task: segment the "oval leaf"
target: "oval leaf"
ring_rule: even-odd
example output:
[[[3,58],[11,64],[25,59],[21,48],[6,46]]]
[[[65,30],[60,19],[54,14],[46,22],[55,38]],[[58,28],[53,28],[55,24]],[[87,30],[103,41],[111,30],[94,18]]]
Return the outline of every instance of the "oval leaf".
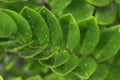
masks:
[[[108,75],[108,69],[105,65],[101,64],[100,63],[97,67],[96,71],[94,73],[88,80],[105,80]]]
[[[48,27],[41,15],[32,9],[28,7],[24,7],[20,14],[28,21],[32,28],[33,35],[33,39],[36,45],[37,44],[43,45],[46,44],[49,40],[50,36]]]
[[[34,57],[35,59],[40,60],[46,60],[50,58],[57,53],[58,53],[59,47],[50,47],[50,48],[43,51],[39,54]]]
[[[73,72],[73,74],[77,76],[81,79],[88,79],[95,71],[97,66],[95,61],[91,58],[83,58],[78,61],[80,61],[78,66]]]
[[[29,49],[22,51],[19,55],[20,57],[25,58],[31,58],[41,53],[47,46],[48,45],[45,45],[36,50],[29,50]]]
[[[54,0],[51,5],[52,6],[52,10],[54,13],[61,14],[64,9],[73,1],[71,0]],[[64,6],[63,4],[64,2]]]
[[[69,53],[65,50],[61,51],[56,54],[52,57],[47,60],[43,60],[39,61],[40,63],[48,67],[53,67],[51,68],[56,67],[57,67],[63,64],[67,61],[68,61],[69,57],[70,57]]]
[[[59,18],[60,25],[61,24],[62,29],[64,36],[63,34],[64,40],[64,41],[66,48],[70,50],[71,51],[72,51],[78,47],[80,40],[80,34],[79,27],[77,23],[71,14],[66,14],[62,16]]]
[[[89,3],[99,7],[101,7],[109,5],[112,0],[87,0]]]
[[[119,51],[120,47],[120,25],[115,25],[117,26],[114,26],[110,28],[108,28],[101,32],[101,35],[100,40],[97,47],[96,48],[94,52],[95,56],[98,60],[99,61],[101,62],[109,59],[113,56]]]
[[[14,11],[5,9],[1,10],[4,12],[10,16],[11,16],[11,17],[15,22],[17,24],[18,32],[17,30],[17,35],[16,35],[19,40],[24,42],[27,43],[25,42],[30,42],[32,38],[32,33],[31,28],[28,22],[20,15]]]
[[[61,45],[63,39],[63,35],[61,27],[58,21],[52,12],[47,9],[48,8],[42,7],[39,12],[42,17],[43,17],[47,24],[49,28],[52,42],[52,44],[57,46]]]
[[[94,18],[95,17],[90,17],[80,22],[79,24],[81,35],[81,39],[82,39],[80,43],[80,53],[85,56],[89,55],[91,52],[92,54],[92,52],[96,46],[99,40],[99,34],[100,36],[99,32],[100,34],[99,29],[99,28]]]
[[[78,22],[85,18],[86,18],[90,16],[92,16],[92,15],[94,11],[94,7],[86,2],[86,0],[72,0],[71,4],[67,7],[64,9],[64,13],[72,13],[72,14],[75,18],[77,21]],[[64,4],[64,3],[63,2],[63,4]]]
[[[13,36],[13,34],[15,34],[17,30],[17,26],[13,19],[8,15],[5,13],[1,11],[0,12],[0,38],[9,38]]]
[[[98,24],[105,25],[109,25],[115,22],[116,18],[116,10],[117,9],[113,8],[114,7],[110,5],[105,7],[99,8],[98,8],[95,14],[95,18],[96,18]]]
[[[69,73],[75,69],[79,64],[79,60],[77,56],[72,54],[67,62],[62,65],[61,65],[57,67],[51,69],[56,73],[61,75],[65,75]]]

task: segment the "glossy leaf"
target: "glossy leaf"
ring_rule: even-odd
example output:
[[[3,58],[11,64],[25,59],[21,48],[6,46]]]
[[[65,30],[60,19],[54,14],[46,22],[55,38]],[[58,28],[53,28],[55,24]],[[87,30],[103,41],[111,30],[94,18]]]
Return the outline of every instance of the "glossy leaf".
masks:
[[[43,46],[36,50],[29,50],[29,49],[22,51],[19,55],[20,57],[25,58],[31,58],[41,53],[47,46],[47,44]]]
[[[120,0],[115,0],[116,8],[118,16],[119,18],[120,16]]]
[[[32,76],[24,80],[44,80],[38,75],[34,76]]]
[[[64,51],[61,51],[57,53],[53,56],[47,60],[41,60],[40,63],[48,67],[53,67],[51,68],[56,67],[57,67],[63,64],[68,61],[68,60],[70,56],[69,54],[66,50],[62,50]]]
[[[72,54],[67,62],[62,65],[61,65],[57,67],[51,69],[56,73],[61,75],[65,75],[69,73],[76,68],[79,64],[79,60],[77,56],[73,54]]]
[[[34,42],[29,42],[29,43],[22,45],[17,45],[17,43],[13,45],[16,45],[13,47],[9,46],[11,47],[7,47],[9,48],[5,51],[8,52],[14,53],[25,48],[33,43]]]
[[[95,61],[91,58],[90,57],[88,58],[83,58],[79,60],[79,64],[77,68],[73,71],[73,74],[77,76],[81,79],[88,79],[95,71],[97,66]]]
[[[30,42],[32,38],[32,33],[31,28],[28,22],[20,15],[14,11],[5,9],[1,10],[4,12],[10,16],[11,16],[11,17],[15,22],[17,24],[18,32],[17,30],[17,35],[16,35],[19,40],[24,42],[27,43],[25,42]]]
[[[94,52],[95,56],[98,60],[99,61],[101,62],[109,59],[112,57],[119,51],[120,47],[120,25],[115,25],[117,26],[113,26],[110,28],[108,28],[102,31],[101,34],[100,40],[99,43]]]
[[[92,16],[94,9],[94,7],[86,2],[86,0],[72,0],[71,4],[67,7],[64,9],[64,13],[72,13],[72,14],[75,18],[77,21],[78,22],[85,18],[90,17],[88,16]]]
[[[7,63],[5,66],[6,71],[8,71],[13,67],[15,63],[17,58],[15,57],[13,58],[11,58]]]
[[[24,80],[20,77],[13,77],[8,80]]]
[[[64,36],[63,34],[64,40],[64,47],[65,45],[67,49],[71,51],[72,51],[78,47],[80,40],[80,34],[79,27],[77,23],[73,17],[72,14],[66,14],[62,16],[59,18],[60,25],[61,24],[62,29]]]
[[[97,68],[95,72],[88,80],[105,80],[108,75],[108,69],[105,65],[101,64],[97,65]]]
[[[61,76],[54,74],[50,74],[46,76],[45,79],[46,80],[67,80],[65,79]]]
[[[89,3],[94,5],[100,7],[106,6],[110,4],[111,1],[112,3],[112,0],[87,0]]]
[[[9,38],[13,36],[16,32],[17,30],[17,26],[13,19],[8,15],[5,13],[1,11],[0,12],[0,38],[8,38],[9,36]]]
[[[59,47],[51,47],[50,49],[49,47],[47,51],[47,49],[43,51],[39,54],[34,57],[35,59],[40,60],[47,60],[48,59],[57,53],[58,53]]]
[[[92,52],[96,46],[99,40],[99,34],[100,36],[99,28],[94,18],[95,17],[90,17],[86,19],[85,19],[80,22],[79,23],[79,24],[81,35],[80,49],[80,53],[85,56],[89,55],[91,52],[92,54]]]
[[[46,23],[40,14],[35,11],[32,9],[28,7],[24,7],[20,14],[28,21],[31,26],[33,34],[33,39],[36,45],[37,44],[43,45],[46,44],[49,40],[50,36],[48,27]]]
[[[33,60],[26,61],[23,66],[24,73],[25,72],[31,74],[44,73],[46,74],[47,73],[49,69],[43,65],[41,65],[38,61],[31,59]]]
[[[16,43],[16,41],[0,41],[0,46],[9,46]]]
[[[2,76],[0,74],[0,80],[4,80]]]
[[[42,17],[43,17],[46,22],[48,26],[50,31],[51,39],[50,39],[52,42],[52,44],[57,46],[61,45],[63,39],[63,35],[61,27],[58,21],[52,12],[47,9],[48,8],[42,7],[39,12]]]
[[[64,9],[73,1],[71,0],[54,0],[51,5],[52,9],[53,12],[59,14],[61,14]],[[64,4],[64,5],[63,6],[63,4]]]
[[[97,9],[96,14],[95,12],[95,17],[97,21],[98,24],[103,25],[109,25],[114,23],[116,19],[116,10],[117,9],[113,8],[114,7],[110,5],[108,6]]]
[[[114,62],[110,65],[110,69],[109,74],[107,78],[104,80],[119,80],[120,78],[120,58],[118,62]]]

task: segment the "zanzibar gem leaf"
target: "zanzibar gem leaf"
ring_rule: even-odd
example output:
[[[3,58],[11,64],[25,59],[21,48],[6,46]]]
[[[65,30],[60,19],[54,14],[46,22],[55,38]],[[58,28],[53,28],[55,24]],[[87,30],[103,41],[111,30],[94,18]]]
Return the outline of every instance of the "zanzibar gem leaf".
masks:
[[[24,7],[20,14],[28,21],[31,26],[33,34],[33,39],[36,45],[37,44],[43,45],[49,41],[50,36],[48,27],[46,23],[40,14],[32,9],[28,7]]]
[[[18,32],[17,30],[17,35],[16,35],[19,40],[21,41],[22,40],[24,42],[30,42],[32,38],[32,33],[31,28],[28,22],[20,15],[14,11],[5,9],[2,10],[2,11],[9,15],[10,17],[11,15],[11,17],[15,22],[17,24]]]
[[[5,13],[1,11],[0,12],[0,38],[9,38],[13,36],[16,32],[17,30],[17,26],[13,19],[8,15]]]
[[[101,32],[100,40],[97,47],[96,48],[94,52],[95,57],[99,60],[98,61],[102,62],[103,61],[110,59],[112,57],[119,51],[120,47],[120,25],[115,25],[117,26],[113,26],[102,31]]]
[[[109,25],[114,23],[116,19],[116,9],[112,7],[114,6],[109,5],[108,6],[100,8],[98,8],[95,14],[95,18],[96,18],[98,24],[103,25]]]
[[[61,75],[65,75],[69,73],[75,69],[79,64],[79,60],[77,56],[73,54],[72,54],[67,62],[62,65],[61,65],[57,67],[51,69],[56,73]]]
[[[53,56],[50,58],[46,60],[41,60],[40,63],[48,67],[55,68],[53,67],[57,67],[67,62],[70,56],[70,54],[65,50],[58,52]]]
[[[89,17],[90,15],[91,17],[94,11],[94,7],[86,2],[86,0],[72,0],[72,1],[70,5],[67,5],[69,6],[64,9],[64,13],[72,13],[72,14],[75,18],[77,21],[78,22],[85,18]]]
[[[90,17],[86,19],[85,19],[80,22],[79,23],[79,24],[81,35],[80,49],[80,53],[85,56],[89,55],[91,52],[92,54],[92,52],[96,46],[99,40],[99,34],[100,36],[99,28],[94,18],[95,17]]]
[[[101,7],[109,5],[112,0],[87,0],[89,3],[99,7]]]
[[[64,44],[62,45],[66,46],[67,49],[71,51],[72,51],[78,47],[80,40],[80,34],[79,27],[77,23],[73,17],[72,14],[66,14],[62,16],[59,18],[59,21],[61,25],[63,32],[64,36],[63,34],[64,40]]]
[[[58,21],[52,12],[47,9],[48,8],[42,7],[39,12],[42,17],[43,17],[47,24],[50,31],[51,38],[52,42],[53,45],[60,46],[63,40],[63,35],[61,27]]]
[[[88,57],[89,58],[84,58],[80,59],[78,67],[73,71],[73,74],[77,76],[81,79],[88,79],[95,71],[97,66],[96,63],[92,58]]]

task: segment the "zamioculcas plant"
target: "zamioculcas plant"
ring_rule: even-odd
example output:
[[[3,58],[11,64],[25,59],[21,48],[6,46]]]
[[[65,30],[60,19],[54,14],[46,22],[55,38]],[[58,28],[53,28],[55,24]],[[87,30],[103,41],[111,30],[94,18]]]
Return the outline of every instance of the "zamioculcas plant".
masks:
[[[116,1],[108,0],[9,0],[2,0],[0,3],[0,61],[0,80],[119,80],[120,78],[120,26],[119,22],[120,12],[119,6],[120,4],[120,0],[114,0]]]

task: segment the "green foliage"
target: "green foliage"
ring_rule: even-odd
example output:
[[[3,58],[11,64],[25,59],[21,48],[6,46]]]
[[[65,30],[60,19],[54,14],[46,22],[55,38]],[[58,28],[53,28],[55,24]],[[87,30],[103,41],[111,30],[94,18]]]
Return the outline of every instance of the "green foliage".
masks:
[[[0,3],[0,61],[0,80],[3,80],[3,77],[6,80],[119,80],[120,78],[120,32],[119,18],[120,16],[120,0],[115,0],[114,2],[111,0],[1,0]]]

